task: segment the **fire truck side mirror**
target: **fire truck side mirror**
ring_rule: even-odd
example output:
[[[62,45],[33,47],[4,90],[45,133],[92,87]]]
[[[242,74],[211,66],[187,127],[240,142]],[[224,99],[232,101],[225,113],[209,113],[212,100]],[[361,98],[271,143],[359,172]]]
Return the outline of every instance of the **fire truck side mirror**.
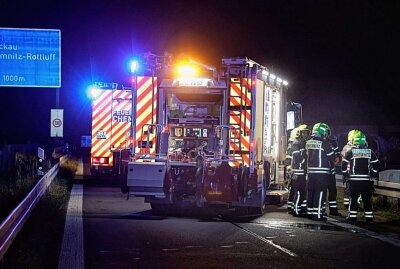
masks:
[[[169,133],[167,132],[162,132],[160,138],[160,148],[159,153],[162,155],[167,155],[168,153],[168,149]]]

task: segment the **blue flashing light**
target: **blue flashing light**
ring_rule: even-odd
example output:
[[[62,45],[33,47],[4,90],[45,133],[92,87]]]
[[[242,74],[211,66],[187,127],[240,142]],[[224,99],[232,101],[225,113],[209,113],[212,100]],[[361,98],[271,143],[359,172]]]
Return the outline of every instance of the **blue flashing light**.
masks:
[[[135,58],[131,58],[128,63],[128,67],[129,71],[131,74],[135,74],[139,71],[140,67],[140,62]]]
[[[96,86],[95,85],[91,85],[90,87],[89,85],[88,91],[89,95],[92,99],[96,99],[99,95],[101,90]]]

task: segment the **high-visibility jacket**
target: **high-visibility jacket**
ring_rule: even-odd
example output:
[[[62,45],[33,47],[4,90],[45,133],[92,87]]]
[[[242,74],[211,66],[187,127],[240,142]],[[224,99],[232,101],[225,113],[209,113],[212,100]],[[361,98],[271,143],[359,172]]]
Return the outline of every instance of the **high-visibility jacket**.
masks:
[[[320,137],[314,134],[306,143],[307,168],[307,173],[331,174],[331,171],[334,167],[334,152],[330,144],[327,140]]]
[[[306,142],[303,138],[298,138],[293,141],[291,148],[291,152],[292,156],[291,161],[291,166],[294,174],[297,175],[305,175],[306,171],[306,163],[305,154],[304,154]]]
[[[372,150],[368,148],[356,147],[349,147],[344,153],[342,159],[341,168],[343,174],[349,174],[349,180],[369,180],[373,175],[377,175],[378,171],[378,167],[379,163],[376,154]]]

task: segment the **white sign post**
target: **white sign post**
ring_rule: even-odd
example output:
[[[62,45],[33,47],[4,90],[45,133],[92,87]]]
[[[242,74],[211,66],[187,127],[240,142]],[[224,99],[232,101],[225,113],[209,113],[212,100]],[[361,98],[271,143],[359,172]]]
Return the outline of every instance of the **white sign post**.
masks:
[[[63,137],[63,109],[51,109],[51,119],[50,123],[51,131],[51,137]]]

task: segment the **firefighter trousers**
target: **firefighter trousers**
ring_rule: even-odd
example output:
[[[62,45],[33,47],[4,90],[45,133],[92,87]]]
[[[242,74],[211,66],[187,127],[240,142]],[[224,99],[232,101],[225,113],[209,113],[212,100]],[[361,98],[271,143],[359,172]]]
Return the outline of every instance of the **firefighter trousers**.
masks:
[[[287,201],[287,205],[288,213],[291,213],[293,208],[294,191],[293,184],[293,179],[291,179],[293,178],[289,179],[289,182],[288,187],[289,193]]]
[[[292,211],[292,215],[297,216],[302,216],[302,215],[307,213],[306,189],[306,175],[297,175],[296,179],[293,180],[293,191],[294,193]]]
[[[328,199],[329,213],[332,214],[336,214],[338,213],[338,209],[336,197],[337,197],[336,180],[335,174],[331,174],[328,179],[328,184],[327,182],[328,188]]]
[[[362,180],[353,180],[349,179],[350,200],[349,213],[348,218],[354,220],[357,218],[357,214],[359,206],[358,201],[360,194],[363,202],[365,218],[368,221],[373,219],[373,208],[371,200],[373,192],[373,186],[374,182],[368,179]]]
[[[307,190],[307,213],[312,219],[319,220],[323,219],[326,198],[327,188],[327,184],[330,174],[322,173],[308,173]]]
[[[343,204],[345,208],[345,209],[349,210],[350,198],[349,182],[348,179],[345,183],[344,196],[343,200]]]

